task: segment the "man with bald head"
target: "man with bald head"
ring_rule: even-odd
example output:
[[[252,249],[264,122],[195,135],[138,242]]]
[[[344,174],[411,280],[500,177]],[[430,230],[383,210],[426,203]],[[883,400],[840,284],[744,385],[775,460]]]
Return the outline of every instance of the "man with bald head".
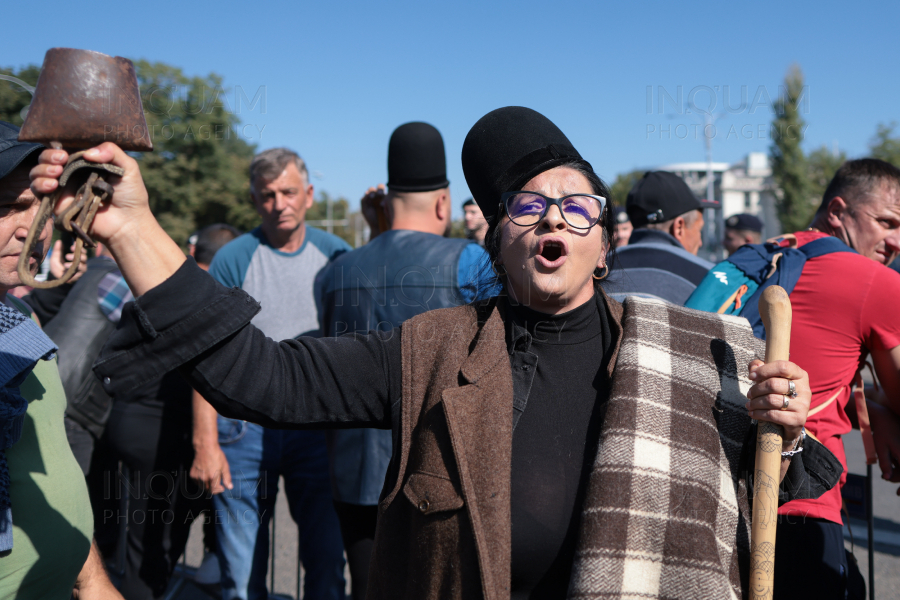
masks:
[[[372,222],[374,239],[365,246],[338,258],[324,270],[318,283],[322,291],[322,328],[324,335],[335,336],[354,332],[363,334],[372,329],[391,330],[407,319],[429,310],[459,305],[475,298],[473,276],[482,265],[487,265],[485,251],[471,240],[447,238],[451,224],[451,201],[443,140],[437,129],[426,123],[414,122],[402,125],[393,132],[389,145],[387,195],[376,190],[363,199],[364,204],[373,199],[382,204],[390,229],[381,233],[377,222]],[[392,451],[390,430],[352,429],[331,432],[329,443],[333,492],[350,567],[354,600],[364,598],[370,554],[374,537],[378,501]]]

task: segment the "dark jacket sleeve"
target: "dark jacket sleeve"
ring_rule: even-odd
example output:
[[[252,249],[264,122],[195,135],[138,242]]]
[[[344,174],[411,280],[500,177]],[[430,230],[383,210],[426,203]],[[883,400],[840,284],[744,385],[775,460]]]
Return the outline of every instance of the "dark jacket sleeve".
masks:
[[[803,450],[791,458],[787,471],[779,487],[779,506],[793,500],[818,498],[837,484],[843,471],[843,466],[834,454],[819,442],[808,435],[803,443]],[[746,480],[751,502],[754,488],[757,429],[757,425],[755,421],[748,430],[745,438],[740,461],[741,478]]]
[[[273,341],[249,323],[259,309],[258,303],[242,290],[222,286],[189,259],[172,277],[125,307],[119,327],[108,341],[93,369],[110,395],[122,394],[178,368],[196,389],[224,416],[249,420],[270,427],[290,428],[323,427],[391,427],[390,405],[400,397],[400,330],[361,336]]]

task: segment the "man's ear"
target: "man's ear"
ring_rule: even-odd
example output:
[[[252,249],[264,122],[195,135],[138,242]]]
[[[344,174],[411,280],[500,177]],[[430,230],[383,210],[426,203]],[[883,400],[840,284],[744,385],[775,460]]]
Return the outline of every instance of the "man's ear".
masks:
[[[449,194],[447,190],[443,190],[436,196],[435,207],[435,214],[438,220],[441,221],[449,220],[450,216],[450,209]]]
[[[306,207],[307,210],[313,206],[314,200],[314,187],[312,184],[308,184],[306,192],[307,192]]]
[[[848,205],[841,197],[837,196],[829,201],[826,211],[826,217],[829,227],[835,231],[839,231],[843,229],[842,217],[848,211]]]
[[[686,222],[682,216],[679,216],[674,219],[670,228],[669,233],[677,240],[681,243],[684,239],[686,228]]]

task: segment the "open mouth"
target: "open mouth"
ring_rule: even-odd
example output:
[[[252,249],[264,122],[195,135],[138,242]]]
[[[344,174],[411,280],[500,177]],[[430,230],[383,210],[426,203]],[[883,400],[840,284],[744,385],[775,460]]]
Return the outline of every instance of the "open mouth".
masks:
[[[565,262],[568,251],[566,243],[562,238],[549,238],[541,241],[537,257],[539,262],[546,267],[559,267]]]
[[[554,262],[562,256],[563,252],[563,247],[556,242],[547,242],[543,247],[540,254],[541,256],[551,262]]]

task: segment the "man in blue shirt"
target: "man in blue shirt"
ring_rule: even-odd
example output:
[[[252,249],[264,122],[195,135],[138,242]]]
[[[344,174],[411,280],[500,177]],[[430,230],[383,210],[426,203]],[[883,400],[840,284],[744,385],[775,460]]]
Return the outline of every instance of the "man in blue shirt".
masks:
[[[279,476],[283,476],[291,513],[300,530],[300,555],[305,571],[305,598],[344,600],[343,553],[340,531],[329,488],[326,444],[324,432],[273,430],[246,422],[217,416],[212,406],[194,399],[194,444],[197,461],[202,461],[207,471],[203,478],[213,494],[224,600],[267,598],[265,579],[268,559],[268,527],[275,504]],[[351,247],[335,236],[305,225],[305,216],[313,201],[313,190],[304,161],[290,149],[276,148],[258,154],[250,165],[251,197],[263,224],[223,247],[215,256],[208,272],[225,286],[238,287],[250,293],[263,306],[252,322],[270,337],[277,340],[320,334],[314,283],[316,275],[331,261]]]
[[[637,295],[661,298],[679,305],[683,304],[714,264],[696,256],[702,244],[702,230],[704,223],[702,208],[712,203],[699,201],[680,177],[668,171],[647,172],[634,186],[627,196],[626,211],[634,228],[627,246],[616,249],[616,258],[604,289],[618,301],[629,295]]]

